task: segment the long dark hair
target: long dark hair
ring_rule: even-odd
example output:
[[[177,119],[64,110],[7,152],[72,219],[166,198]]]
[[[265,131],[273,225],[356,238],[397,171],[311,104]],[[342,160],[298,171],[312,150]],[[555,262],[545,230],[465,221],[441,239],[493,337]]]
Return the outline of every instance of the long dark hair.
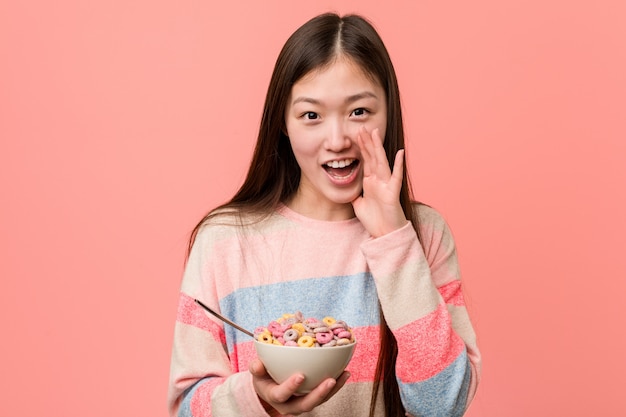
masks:
[[[348,15],[341,17],[331,12],[313,18],[296,30],[286,42],[277,59],[268,89],[256,145],[245,181],[230,201],[207,214],[192,231],[189,246],[189,251],[199,230],[206,221],[221,213],[228,212],[240,216],[252,214],[258,218],[271,214],[281,202],[287,201],[296,191],[299,185],[301,172],[285,132],[285,113],[292,86],[305,75],[330,64],[339,56],[347,57],[382,86],[386,94],[387,110],[387,122],[384,148],[391,166],[397,152],[405,147],[402,113],[398,85],[393,65],[383,42],[371,23],[357,15]],[[385,320],[381,310],[380,337],[380,348],[371,400],[370,416],[374,415],[378,391],[382,380],[386,417],[404,416],[405,412],[401,402],[395,371],[397,352],[397,343]],[[406,218],[412,222],[415,230],[419,231],[418,219],[413,210],[411,190],[408,176],[405,169],[400,198]]]

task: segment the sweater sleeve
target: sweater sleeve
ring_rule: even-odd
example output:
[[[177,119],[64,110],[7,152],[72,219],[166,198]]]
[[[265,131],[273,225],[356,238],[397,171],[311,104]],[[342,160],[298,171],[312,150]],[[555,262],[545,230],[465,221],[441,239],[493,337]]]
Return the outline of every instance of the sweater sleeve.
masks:
[[[396,365],[396,372],[403,404],[408,414],[418,416],[462,416],[473,398],[480,376],[481,359],[472,325],[464,302],[454,240],[446,223],[436,211],[426,206],[417,206],[420,221],[421,245],[411,224],[407,223],[404,227],[389,234],[365,242],[361,248],[366,258],[377,288],[379,298],[384,316],[398,343],[398,355]]]
[[[260,402],[252,384],[252,376],[248,371],[236,372],[232,371],[226,345],[223,325],[204,311],[193,299],[199,299],[209,306],[219,306],[215,286],[214,276],[211,265],[215,260],[211,259],[211,247],[215,244],[216,236],[211,227],[205,227],[199,233],[192,248],[183,276],[174,331],[168,392],[168,407],[170,417],[185,417],[268,416]]]

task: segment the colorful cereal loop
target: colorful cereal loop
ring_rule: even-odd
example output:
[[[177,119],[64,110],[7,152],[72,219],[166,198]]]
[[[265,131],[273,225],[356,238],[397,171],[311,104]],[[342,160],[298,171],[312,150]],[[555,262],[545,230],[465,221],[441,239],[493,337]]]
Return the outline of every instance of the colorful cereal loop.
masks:
[[[303,333],[305,333],[305,326],[301,323],[296,323],[292,325],[291,328],[297,331],[300,337]]]
[[[321,320],[328,326],[332,326],[336,321],[336,319],[332,317],[328,316],[326,317],[325,317]]]
[[[273,338],[271,334],[269,333],[260,333],[258,337],[258,341],[264,343],[272,344],[273,342]]]
[[[299,347],[313,347],[315,343],[315,339],[309,336],[303,336],[299,338],[297,342]]]

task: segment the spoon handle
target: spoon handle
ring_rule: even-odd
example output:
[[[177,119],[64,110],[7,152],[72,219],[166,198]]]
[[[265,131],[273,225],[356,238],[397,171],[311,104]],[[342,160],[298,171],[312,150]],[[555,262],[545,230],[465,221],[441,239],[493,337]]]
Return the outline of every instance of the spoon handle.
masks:
[[[210,308],[197,299],[194,299],[194,301],[207,311],[222,321],[230,325],[240,331],[254,338],[254,334],[251,332],[241,327],[233,322]]]

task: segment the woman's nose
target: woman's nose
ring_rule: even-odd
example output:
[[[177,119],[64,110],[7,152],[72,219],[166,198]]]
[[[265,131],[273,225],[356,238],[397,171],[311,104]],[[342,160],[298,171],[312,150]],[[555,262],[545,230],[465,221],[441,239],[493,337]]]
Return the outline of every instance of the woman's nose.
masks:
[[[347,127],[341,122],[337,122],[331,124],[327,133],[326,144],[327,149],[334,152],[338,152],[346,149],[352,146],[352,137],[351,133]]]

